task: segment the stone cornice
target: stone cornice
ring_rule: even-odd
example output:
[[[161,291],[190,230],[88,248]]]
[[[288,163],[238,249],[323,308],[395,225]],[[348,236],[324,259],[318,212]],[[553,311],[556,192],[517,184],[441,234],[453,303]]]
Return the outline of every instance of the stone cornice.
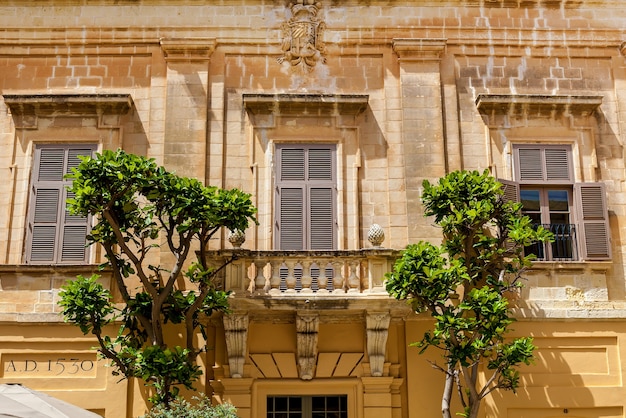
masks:
[[[196,61],[209,60],[216,46],[216,42],[215,38],[160,38],[160,45],[167,61]]]
[[[9,107],[13,115],[19,116],[28,115],[42,116],[63,114],[90,115],[96,116],[105,114],[116,115],[126,114],[132,106],[132,97],[128,94],[18,94],[3,94],[5,104]]]
[[[243,94],[244,107],[253,114],[295,115],[306,116],[342,115],[353,116],[360,115],[368,106],[369,95],[330,94],[298,93],[286,93],[268,94],[261,93],[257,94]]]
[[[414,61],[435,60],[439,60],[446,48],[447,40],[445,39],[431,39],[409,38],[394,38],[392,45],[394,51],[398,56],[400,61]]]
[[[479,94],[475,101],[477,107],[481,114],[486,115],[517,115],[524,114],[549,115],[553,113],[590,114],[594,112],[602,103],[603,96],[595,95],[531,95],[499,94]]]

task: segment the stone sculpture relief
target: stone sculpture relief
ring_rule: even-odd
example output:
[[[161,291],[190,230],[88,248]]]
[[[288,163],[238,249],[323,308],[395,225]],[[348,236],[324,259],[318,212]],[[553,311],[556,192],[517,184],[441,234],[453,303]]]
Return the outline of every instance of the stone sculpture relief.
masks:
[[[322,35],[325,25],[318,17],[318,13],[322,3],[311,0],[299,0],[294,3],[289,3],[287,16],[289,20],[282,25],[283,38],[282,47],[283,55],[276,60],[280,63],[286,62],[295,67],[300,67],[305,71],[311,71],[318,62],[325,63],[325,48],[322,39]]]
[[[389,312],[368,312],[366,317],[367,339],[367,347],[371,371],[371,375],[375,377],[383,376],[384,372],[384,366],[389,326],[391,318]]]
[[[302,380],[310,380],[314,378],[317,358],[318,345],[319,316],[317,313],[307,312],[298,312],[296,316],[297,346],[297,356],[299,376]]]
[[[223,322],[225,331],[226,343],[230,373],[230,377],[235,378],[239,378],[243,377],[247,342],[247,333],[249,321],[249,316],[245,313],[232,313],[223,317]]]

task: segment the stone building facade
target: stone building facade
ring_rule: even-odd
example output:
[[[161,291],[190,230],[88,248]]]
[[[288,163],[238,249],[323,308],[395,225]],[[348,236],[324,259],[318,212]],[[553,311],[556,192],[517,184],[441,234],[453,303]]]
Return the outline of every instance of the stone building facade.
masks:
[[[541,257],[530,272],[516,308],[516,334],[533,336],[538,349],[535,365],[524,368],[519,393],[494,393],[482,408],[485,417],[528,418],[617,418],[626,416],[626,339],[625,230],[626,212],[624,145],[626,138],[626,11],[621,0],[319,0],[6,0],[0,3],[0,222],[0,383],[22,383],[112,418],[134,417],[146,411],[144,396],[136,383],[118,382],[91,349],[95,342],[61,321],[57,304],[59,287],[70,278],[95,271],[103,255],[96,249],[81,248],[87,223],[63,216],[63,173],[78,154],[117,148],[154,158],[169,169],[216,186],[241,189],[252,194],[260,223],[246,231],[239,258],[223,276],[225,286],[234,292],[231,315],[213,320],[200,390],[236,404],[242,417],[271,417],[287,401],[308,406],[323,401],[329,417],[372,418],[437,418],[443,378],[426,360],[437,360],[436,352],[421,356],[408,344],[419,339],[429,323],[386,295],[382,282],[398,251],[414,241],[441,239],[431,220],[423,217],[419,198],[422,183],[458,169],[486,169],[513,186],[530,216],[555,230],[556,244],[537,249]],[[234,251],[226,230],[212,248],[216,257],[226,257]],[[342,415],[332,415],[336,403]]]

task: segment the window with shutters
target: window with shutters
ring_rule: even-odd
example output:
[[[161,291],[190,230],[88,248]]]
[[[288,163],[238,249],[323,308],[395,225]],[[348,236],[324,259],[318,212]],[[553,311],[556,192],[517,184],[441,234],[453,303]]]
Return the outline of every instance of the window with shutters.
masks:
[[[276,192],[275,228],[276,248],[282,250],[331,250],[336,248],[336,152],[334,145],[300,145],[278,144],[276,148],[275,180]]]
[[[87,262],[86,235],[90,227],[88,218],[80,216],[71,215],[66,209],[66,199],[72,197],[66,187],[71,183],[63,177],[81,162],[78,156],[85,155],[91,155],[96,149],[96,145],[58,145],[37,145],[35,151],[30,196],[26,250],[26,262],[32,264],[79,264]]]
[[[535,245],[526,249],[527,253],[535,254],[538,260],[598,260],[609,259],[611,255],[609,235],[608,214],[603,183],[576,183],[573,174],[572,150],[570,145],[557,145],[522,144],[513,146],[515,182],[505,182],[507,197],[522,202],[522,213],[528,216],[538,225],[542,225],[554,234],[554,242]]]

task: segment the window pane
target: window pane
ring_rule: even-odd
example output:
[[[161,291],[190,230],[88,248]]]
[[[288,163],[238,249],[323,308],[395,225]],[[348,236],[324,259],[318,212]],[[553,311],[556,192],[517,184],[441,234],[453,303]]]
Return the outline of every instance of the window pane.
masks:
[[[541,207],[540,204],[540,190],[520,190],[520,196],[521,202],[523,206],[524,211],[539,211]]]
[[[569,211],[569,194],[567,190],[548,190],[548,206],[550,211]]]
[[[288,398],[286,397],[278,397],[274,398],[274,411],[288,411]]]
[[[550,216],[550,224],[568,224],[570,223],[569,214],[567,213],[551,213]]]

